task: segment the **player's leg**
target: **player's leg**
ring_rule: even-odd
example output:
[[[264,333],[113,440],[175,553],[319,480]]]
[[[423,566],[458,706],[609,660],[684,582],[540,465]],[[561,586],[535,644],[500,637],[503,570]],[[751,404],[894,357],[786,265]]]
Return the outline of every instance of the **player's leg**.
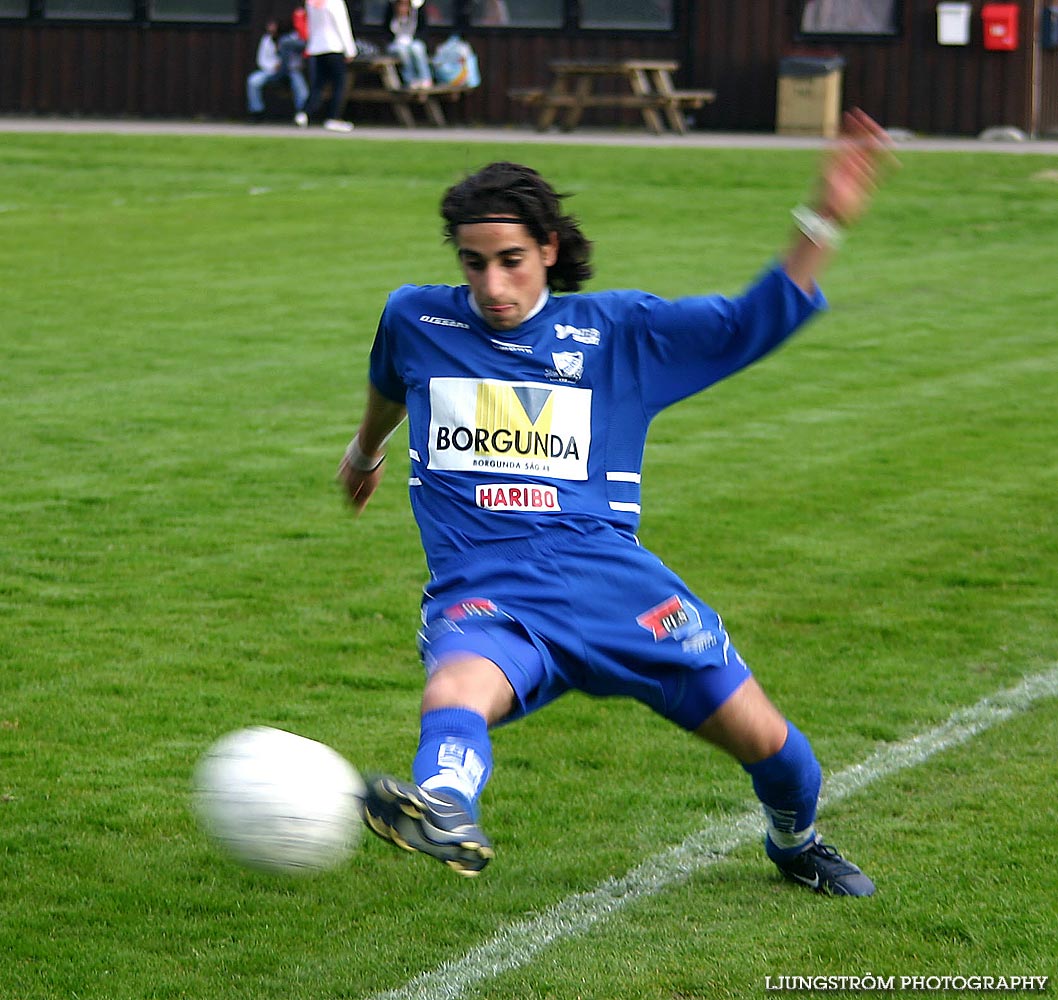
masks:
[[[477,823],[477,801],[492,769],[492,757],[488,726],[507,715],[514,703],[514,690],[497,664],[476,653],[461,651],[443,659],[429,678],[424,690],[419,747],[413,763],[413,783],[386,776],[372,778],[364,803],[364,820],[373,832],[403,848],[435,857],[465,876],[475,876],[493,856],[492,845]]]
[[[478,825],[478,801],[493,768],[489,727],[524,709],[529,692],[539,690],[545,672],[539,649],[504,615],[501,619],[461,624],[454,628],[450,619],[442,618],[422,633],[422,652],[428,675],[423,695],[420,740],[413,764],[413,783],[385,776],[370,780],[364,807],[365,822],[376,834],[404,848],[434,856],[465,876],[476,875],[493,856],[492,845]]]
[[[769,857],[787,878],[823,893],[862,896],[872,894],[875,888],[871,880],[830,846],[822,843],[814,827],[822,773],[808,739],[777,710],[754,678],[749,678],[695,730],[697,735],[737,758],[750,776],[765,813],[767,828],[765,847]]]
[[[594,548],[588,543],[579,547],[572,569],[566,564],[563,579],[592,593],[596,606],[608,609],[606,615],[579,617],[578,630],[594,657],[589,694],[632,696],[676,724],[725,750],[744,766],[763,805],[768,826],[767,854],[789,877],[835,894],[867,894],[874,889],[869,879],[816,839],[814,824],[822,770],[806,738],[771,703],[738,652],[717,612],[694,595],[682,580],[645,548],[607,539]]]

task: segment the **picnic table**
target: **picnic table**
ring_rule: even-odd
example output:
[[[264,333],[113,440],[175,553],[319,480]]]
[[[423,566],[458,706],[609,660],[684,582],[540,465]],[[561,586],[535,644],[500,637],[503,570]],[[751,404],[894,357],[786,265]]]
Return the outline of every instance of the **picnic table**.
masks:
[[[717,96],[713,90],[683,90],[674,87],[672,77],[679,69],[679,62],[672,60],[638,59],[605,60],[591,59],[563,59],[550,62],[551,82],[547,88],[522,88],[508,91],[511,98],[537,110],[536,128],[541,132],[550,129],[562,112],[559,124],[563,130],[571,131],[579,125],[584,111],[589,108],[631,108],[640,110],[645,124],[654,134],[664,132],[666,122],[672,131],[683,135],[686,131],[685,110],[714,102]],[[609,79],[611,86],[600,91],[598,84]],[[616,90],[612,85],[616,79],[618,86]]]
[[[448,122],[441,101],[454,102],[467,92],[465,87],[446,85],[435,85],[427,88],[413,89],[405,87],[398,71],[399,61],[396,57],[388,55],[357,56],[348,64],[349,74],[348,104],[367,103],[383,103],[391,105],[399,124],[409,128],[416,127],[415,106],[422,108],[428,120],[435,126],[445,127]]]

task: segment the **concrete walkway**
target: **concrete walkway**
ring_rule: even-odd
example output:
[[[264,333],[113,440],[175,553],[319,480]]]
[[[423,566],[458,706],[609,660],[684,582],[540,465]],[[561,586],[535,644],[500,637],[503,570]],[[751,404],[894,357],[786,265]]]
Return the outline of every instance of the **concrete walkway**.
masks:
[[[424,127],[411,130],[397,127],[361,126],[349,135],[332,134],[318,127],[302,130],[286,124],[259,125],[192,121],[0,116],[0,133],[74,133],[231,136],[236,137],[283,137],[301,140],[321,140],[343,142],[371,140],[470,143],[552,144],[614,146],[709,148],[797,148],[812,149],[822,147],[827,141],[819,137],[789,137],[770,134],[693,131],[685,135],[656,135],[632,129],[618,131],[583,128],[571,133],[554,132],[540,133],[525,125],[502,128],[455,127],[444,129]],[[1058,155],[1058,139],[1036,140],[988,140],[969,138],[905,137],[896,136],[897,150]]]

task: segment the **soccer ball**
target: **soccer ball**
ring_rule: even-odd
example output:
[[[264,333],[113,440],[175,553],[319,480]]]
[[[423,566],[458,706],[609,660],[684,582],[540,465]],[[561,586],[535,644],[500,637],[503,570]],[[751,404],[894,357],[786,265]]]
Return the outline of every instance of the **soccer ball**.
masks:
[[[194,770],[193,803],[203,828],[225,854],[249,868],[271,872],[308,873],[334,868],[348,857],[361,836],[360,804],[366,788],[359,774],[344,758],[329,746],[280,729],[257,725],[226,734],[208,749]]]

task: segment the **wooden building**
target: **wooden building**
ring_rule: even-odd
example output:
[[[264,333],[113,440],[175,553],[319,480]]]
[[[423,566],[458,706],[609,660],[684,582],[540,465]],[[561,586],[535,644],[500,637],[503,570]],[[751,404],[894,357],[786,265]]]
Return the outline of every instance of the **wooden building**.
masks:
[[[998,5],[977,0],[959,5],[920,0],[427,0],[432,44],[456,31],[475,47],[484,83],[465,98],[455,117],[468,123],[495,125],[528,121],[527,109],[509,99],[508,90],[545,84],[549,59],[562,58],[659,58],[679,60],[678,86],[715,89],[716,103],[695,113],[695,129],[771,131],[776,127],[777,86],[789,56],[841,57],[842,104],[861,106],[885,125],[929,134],[974,135],[990,127],[1013,126],[1032,136],[1058,134],[1058,1],[1030,0]],[[245,113],[245,78],[253,67],[256,44],[268,18],[290,14],[290,5],[276,0],[0,0],[0,113],[11,114],[240,119]],[[357,38],[381,44],[381,0],[348,0]],[[635,111],[596,110],[588,113],[585,124],[635,125]],[[964,14],[966,42],[939,39],[942,13],[948,20]],[[1002,7],[1014,38],[994,39],[995,25],[984,20]],[[388,108],[376,107],[357,118],[381,120]]]

